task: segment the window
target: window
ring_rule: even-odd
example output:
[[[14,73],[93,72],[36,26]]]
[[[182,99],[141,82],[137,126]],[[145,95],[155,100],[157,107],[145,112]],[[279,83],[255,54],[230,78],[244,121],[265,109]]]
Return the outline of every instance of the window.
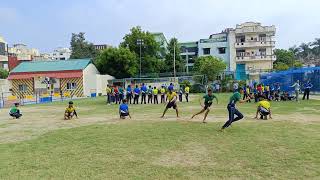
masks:
[[[64,53],[60,53],[61,57],[63,54]]]
[[[63,58],[60,58],[60,60],[65,60],[65,57],[61,57]]]
[[[203,48],[203,54],[205,55],[209,55],[210,53],[210,48]]]
[[[77,84],[75,83],[67,83],[67,90],[73,90],[77,88]]]
[[[218,48],[219,55],[220,54],[225,54],[226,52],[226,48],[225,47],[222,47]]]
[[[27,90],[27,85],[25,84],[22,84],[18,85],[19,89],[20,92],[26,92]]]

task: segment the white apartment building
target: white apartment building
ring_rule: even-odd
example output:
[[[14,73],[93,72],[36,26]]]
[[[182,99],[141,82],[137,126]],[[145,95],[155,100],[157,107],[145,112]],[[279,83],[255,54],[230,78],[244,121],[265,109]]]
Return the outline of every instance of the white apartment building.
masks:
[[[258,76],[262,72],[267,71],[273,69],[273,62],[277,59],[273,52],[275,47],[275,36],[276,30],[275,26],[262,26],[261,23],[249,22],[244,23],[236,25],[236,29],[226,29],[225,31],[229,34],[230,58],[230,62],[231,69],[236,69],[236,79],[245,79],[245,76]]]
[[[2,68],[8,70],[8,63],[7,48],[7,44],[3,37],[1,35],[0,38],[0,68]]]
[[[14,44],[13,47],[9,47],[9,52],[10,54],[14,54],[16,55],[18,60],[21,61],[29,61],[33,60],[33,57],[38,56],[40,56],[39,50],[34,48],[28,48],[27,45],[20,43],[18,44]]]
[[[69,48],[65,48],[59,47],[56,49],[51,53],[49,53],[49,59],[56,60],[66,60],[70,59],[71,54],[71,50]]]

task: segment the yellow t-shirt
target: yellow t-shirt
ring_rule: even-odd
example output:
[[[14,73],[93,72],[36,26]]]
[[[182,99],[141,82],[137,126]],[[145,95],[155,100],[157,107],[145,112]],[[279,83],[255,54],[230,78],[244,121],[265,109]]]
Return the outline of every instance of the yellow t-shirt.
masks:
[[[158,89],[153,89],[153,94],[156,95],[158,94]]]
[[[168,100],[170,101],[174,99],[174,96],[175,98],[177,96],[176,92],[172,92],[171,95],[168,91],[167,96]]]
[[[165,88],[161,88],[160,92],[162,93],[160,94],[165,94],[166,91]]]
[[[263,101],[258,102],[257,106],[259,107],[260,106],[268,110],[271,106],[270,104],[271,103],[265,100],[261,100]]]
[[[107,93],[111,93],[111,89],[108,87],[107,86],[106,91]]]
[[[75,108],[73,107],[67,107],[65,111],[68,113],[71,113],[75,111]]]
[[[264,92],[265,87],[263,85],[261,89],[262,89],[262,92]]]
[[[185,93],[189,93],[190,89],[189,87],[185,87]]]
[[[250,88],[246,88],[246,93],[249,94],[250,94]]]
[[[269,86],[265,86],[265,90],[268,91],[270,91],[270,87]]]

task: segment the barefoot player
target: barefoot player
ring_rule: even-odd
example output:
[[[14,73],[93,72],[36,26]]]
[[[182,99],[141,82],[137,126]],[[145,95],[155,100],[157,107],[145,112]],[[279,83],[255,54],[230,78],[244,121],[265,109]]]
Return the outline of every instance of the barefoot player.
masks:
[[[176,114],[178,118],[179,116],[179,114],[177,104],[177,97],[178,99],[176,92],[173,91],[173,87],[169,86],[167,96],[168,102],[162,116],[160,117],[163,118],[168,109],[172,108],[176,110]]]
[[[203,123],[206,123],[206,119],[208,114],[210,111],[210,107],[212,104],[213,98],[214,100],[215,98],[218,105],[218,100],[216,96],[214,95],[213,94],[211,89],[208,89],[208,94],[204,95],[203,97],[204,101],[204,105],[202,105],[201,100],[200,98],[200,105],[204,108],[201,111],[193,115],[191,119],[192,119],[196,116],[203,113],[204,112],[205,112],[204,119],[203,118]]]

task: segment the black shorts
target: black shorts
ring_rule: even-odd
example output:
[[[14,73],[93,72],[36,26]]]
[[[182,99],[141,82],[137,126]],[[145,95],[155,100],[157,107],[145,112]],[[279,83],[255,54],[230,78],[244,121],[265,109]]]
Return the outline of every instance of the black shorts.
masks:
[[[67,113],[67,117],[73,117],[74,116],[74,112],[65,112]]]
[[[270,112],[266,109],[262,107],[260,107],[259,110],[260,114],[264,116],[266,116],[270,114]]]
[[[166,108],[170,109],[171,108],[176,109],[177,105],[176,106],[176,102],[169,102],[166,107]]]
[[[213,104],[211,103],[205,103],[205,105],[204,109],[206,110]]]
[[[127,112],[125,113],[121,112],[120,115],[122,117],[128,116],[130,114]]]

